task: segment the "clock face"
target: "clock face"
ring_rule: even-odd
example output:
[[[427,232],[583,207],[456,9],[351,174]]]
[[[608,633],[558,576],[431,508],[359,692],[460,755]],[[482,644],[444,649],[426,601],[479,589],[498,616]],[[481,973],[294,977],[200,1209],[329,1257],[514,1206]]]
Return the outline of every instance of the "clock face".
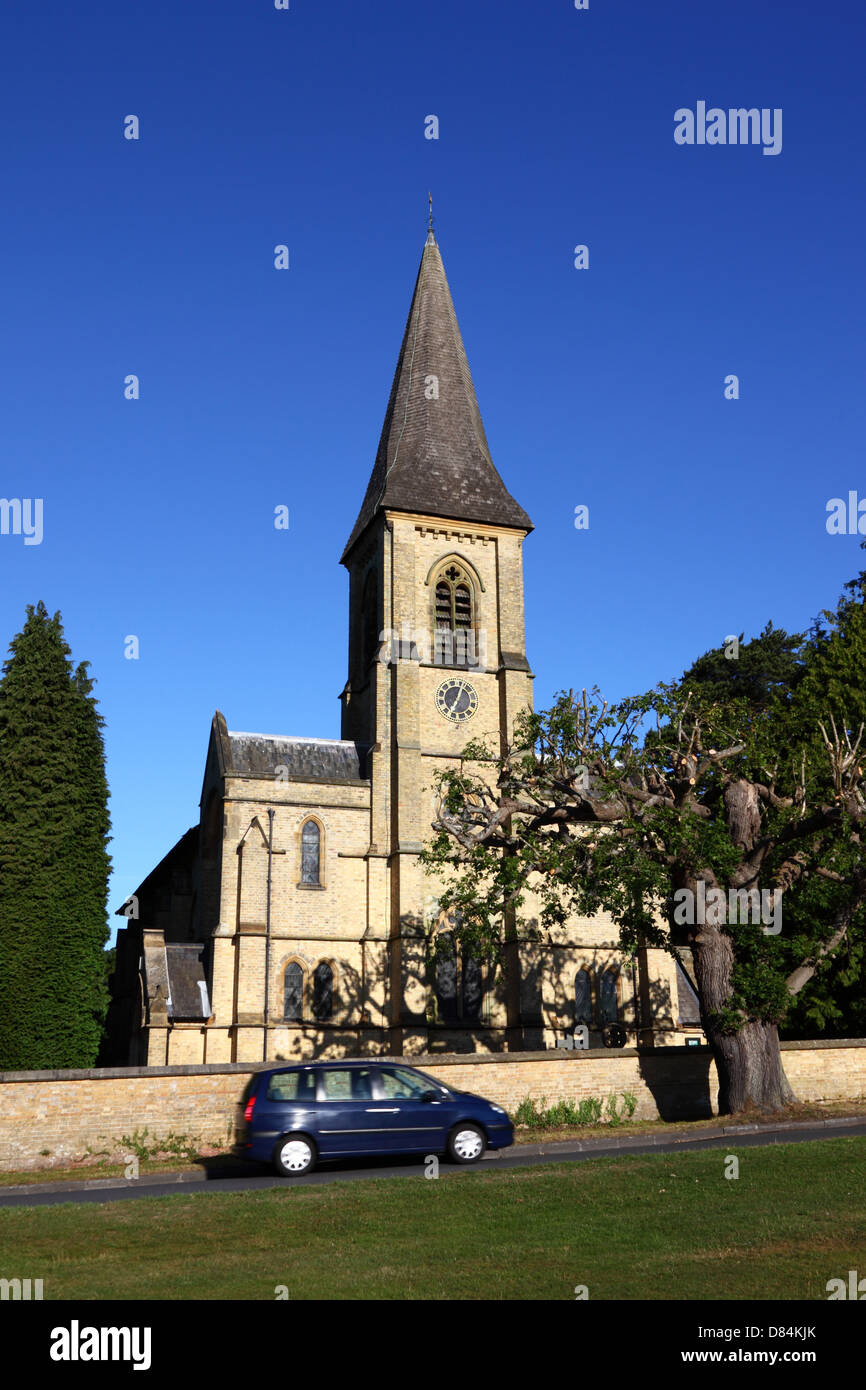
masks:
[[[472,717],[478,708],[478,696],[476,690],[467,680],[454,676],[443,682],[437,689],[435,698],[437,707],[440,713],[451,722],[458,723],[464,722]]]

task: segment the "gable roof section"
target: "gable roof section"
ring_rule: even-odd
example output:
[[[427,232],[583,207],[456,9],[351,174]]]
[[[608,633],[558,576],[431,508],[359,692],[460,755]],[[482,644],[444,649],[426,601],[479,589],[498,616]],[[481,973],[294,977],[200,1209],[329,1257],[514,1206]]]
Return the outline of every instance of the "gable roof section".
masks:
[[[229,748],[229,762],[225,775],[267,779],[277,778],[279,768],[281,780],[312,782],[362,782],[366,780],[365,746],[349,741],[291,737],[229,731],[227,735]]]
[[[431,229],[424,249],[375,461],[365,497],[342,558],[343,564],[359,536],[382,508],[526,530],[533,530],[530,518],[509,493],[492,461],[465,351],[438,245]],[[428,378],[437,377],[439,399],[429,399]]]
[[[199,824],[189,828],[140,884],[133,895],[139,899],[139,915],[148,921],[159,910],[158,901],[161,890],[192,895],[192,874],[199,850]],[[128,896],[114,914],[134,921],[124,909],[131,900]]]

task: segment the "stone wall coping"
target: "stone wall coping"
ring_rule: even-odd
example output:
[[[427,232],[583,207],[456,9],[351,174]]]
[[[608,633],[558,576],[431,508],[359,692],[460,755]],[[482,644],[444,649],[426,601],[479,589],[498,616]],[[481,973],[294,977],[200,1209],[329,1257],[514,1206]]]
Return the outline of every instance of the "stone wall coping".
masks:
[[[160,1066],[0,1072],[0,1084],[57,1081],[96,1081],[152,1077],[173,1077],[227,1074],[249,1074],[266,1068],[327,1061],[379,1061],[426,1070],[432,1067],[530,1063],[534,1062],[575,1063],[620,1057],[650,1057],[665,1058],[671,1056],[712,1057],[708,1046],[697,1048],[684,1045],[614,1049],[598,1048],[583,1050],[552,1049],[537,1051],[482,1053],[420,1054],[408,1056],[384,1054],[350,1058],[317,1058],[276,1059],[265,1062],[191,1064]],[[853,1039],[801,1040],[781,1041],[781,1051],[866,1048],[866,1038]]]

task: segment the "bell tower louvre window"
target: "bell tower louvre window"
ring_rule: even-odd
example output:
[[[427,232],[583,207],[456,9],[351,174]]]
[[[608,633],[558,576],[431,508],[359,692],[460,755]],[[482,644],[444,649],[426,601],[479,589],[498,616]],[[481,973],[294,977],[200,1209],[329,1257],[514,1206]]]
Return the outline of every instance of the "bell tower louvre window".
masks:
[[[435,590],[435,634],[434,663],[440,665],[463,667],[473,667],[480,664],[475,630],[473,593],[468,577],[452,562],[437,579]]]

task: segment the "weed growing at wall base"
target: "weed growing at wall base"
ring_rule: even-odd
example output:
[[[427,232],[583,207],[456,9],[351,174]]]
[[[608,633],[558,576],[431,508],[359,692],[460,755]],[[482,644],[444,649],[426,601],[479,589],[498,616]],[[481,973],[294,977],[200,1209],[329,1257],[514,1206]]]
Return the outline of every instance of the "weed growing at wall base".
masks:
[[[577,1102],[563,1099],[548,1108],[543,1095],[538,1103],[533,1097],[526,1097],[518,1106],[513,1117],[514,1124],[536,1129],[574,1125],[581,1126],[605,1124],[615,1126],[632,1117],[637,1105],[637,1098],[632,1092],[621,1092],[622,1108],[618,1111],[616,1093],[611,1092],[606,1105],[600,1098],[586,1097]]]

